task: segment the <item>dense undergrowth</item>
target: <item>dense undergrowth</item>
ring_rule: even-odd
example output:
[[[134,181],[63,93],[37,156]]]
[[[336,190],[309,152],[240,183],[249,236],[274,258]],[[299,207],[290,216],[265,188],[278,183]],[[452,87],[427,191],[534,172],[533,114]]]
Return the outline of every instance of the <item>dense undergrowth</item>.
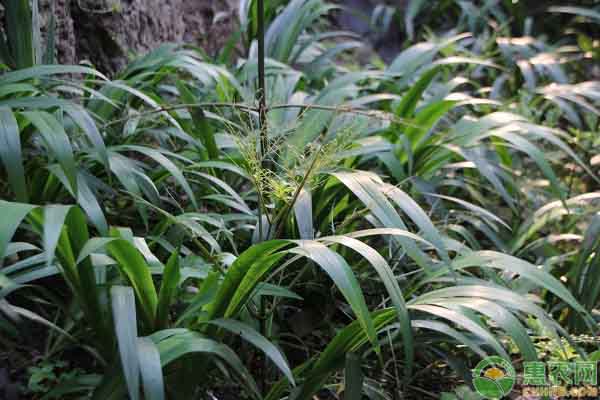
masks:
[[[0,81],[0,341],[0,360],[5,396],[17,391],[26,399],[161,399],[224,398],[311,399],[313,395],[359,399],[436,397],[470,385],[470,370],[480,358],[494,354],[515,362],[543,359],[596,359],[596,309],[600,296],[598,137],[600,91],[599,72],[599,7],[547,7],[531,19],[513,2],[443,1],[438,11],[426,12],[427,2],[415,1],[405,10],[379,6],[372,17],[373,32],[392,23],[405,28],[411,40],[389,66],[375,56],[364,66],[353,61],[361,37],[334,29],[330,17],[340,7],[317,0],[267,1],[265,13],[265,109],[260,106],[257,2],[240,0],[240,31],[214,60],[195,49],[166,45],[133,61],[117,75],[109,78],[89,65],[54,65],[52,43],[42,47],[27,1],[6,0],[5,37],[0,46],[4,66]]]

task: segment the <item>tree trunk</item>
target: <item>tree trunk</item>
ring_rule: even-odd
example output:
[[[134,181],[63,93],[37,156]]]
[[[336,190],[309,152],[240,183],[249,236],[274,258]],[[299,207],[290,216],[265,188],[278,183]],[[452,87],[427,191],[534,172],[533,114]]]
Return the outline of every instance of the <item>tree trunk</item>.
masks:
[[[236,0],[40,0],[40,9],[42,29],[44,37],[53,12],[56,20],[56,58],[59,63],[72,64],[87,60],[102,71],[110,74],[118,71],[125,66],[131,56],[145,53],[164,43],[188,43],[200,46],[211,55],[222,48],[231,33],[237,29]]]

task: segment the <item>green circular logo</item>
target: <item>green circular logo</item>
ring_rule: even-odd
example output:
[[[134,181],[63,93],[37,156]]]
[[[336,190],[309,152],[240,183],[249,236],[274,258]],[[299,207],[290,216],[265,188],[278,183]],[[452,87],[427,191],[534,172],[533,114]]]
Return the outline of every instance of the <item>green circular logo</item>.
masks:
[[[496,400],[508,395],[514,386],[516,379],[516,373],[514,367],[506,360],[498,356],[490,356],[480,361],[472,371],[473,377],[473,383],[475,388],[478,393],[488,399]]]

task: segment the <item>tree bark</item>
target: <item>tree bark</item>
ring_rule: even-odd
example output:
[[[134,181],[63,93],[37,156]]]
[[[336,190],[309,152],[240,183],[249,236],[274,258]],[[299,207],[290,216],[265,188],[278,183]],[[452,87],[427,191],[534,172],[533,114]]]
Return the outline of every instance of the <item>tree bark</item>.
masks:
[[[103,72],[113,74],[123,68],[132,56],[147,53],[163,43],[186,43],[200,46],[210,54],[214,54],[223,47],[229,35],[237,29],[237,1],[233,0],[40,0],[40,9],[43,37],[45,37],[50,17],[54,12],[56,23],[56,58],[59,63],[72,64],[87,60]]]

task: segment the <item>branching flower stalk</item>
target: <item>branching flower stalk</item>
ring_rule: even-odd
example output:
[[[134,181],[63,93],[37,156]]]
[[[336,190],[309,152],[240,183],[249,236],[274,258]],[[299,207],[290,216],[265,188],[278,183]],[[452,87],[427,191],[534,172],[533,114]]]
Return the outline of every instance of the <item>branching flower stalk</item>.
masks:
[[[258,9],[257,13],[258,17],[258,83],[259,89],[257,93],[257,98],[259,106],[260,147],[261,155],[264,157],[268,144],[267,117],[266,93],[265,74],[265,48],[264,44],[265,40],[264,35],[264,0],[258,0],[257,5]]]
[[[296,189],[292,198],[290,202],[286,205],[282,211],[275,220],[273,224],[277,226],[277,232],[275,237],[279,237],[283,232],[284,222],[287,218],[297,199],[303,188],[306,184],[319,158],[319,152],[316,152],[313,157],[313,159],[300,184]]]
[[[287,104],[278,104],[268,107],[265,105],[265,117],[268,111],[293,108],[300,108],[303,112],[311,109],[358,115],[378,120],[402,125],[408,127],[421,128],[424,127],[404,118],[400,118],[391,113],[378,110],[372,110],[346,106],[332,106],[317,104],[299,104],[289,103]],[[136,113],[135,115],[112,120],[102,125],[102,129],[132,120],[164,112],[192,108],[230,108],[245,111],[249,113],[254,112],[259,113],[260,118],[260,108],[246,104],[230,102],[203,102],[199,103],[186,103],[156,108],[145,112]]]

